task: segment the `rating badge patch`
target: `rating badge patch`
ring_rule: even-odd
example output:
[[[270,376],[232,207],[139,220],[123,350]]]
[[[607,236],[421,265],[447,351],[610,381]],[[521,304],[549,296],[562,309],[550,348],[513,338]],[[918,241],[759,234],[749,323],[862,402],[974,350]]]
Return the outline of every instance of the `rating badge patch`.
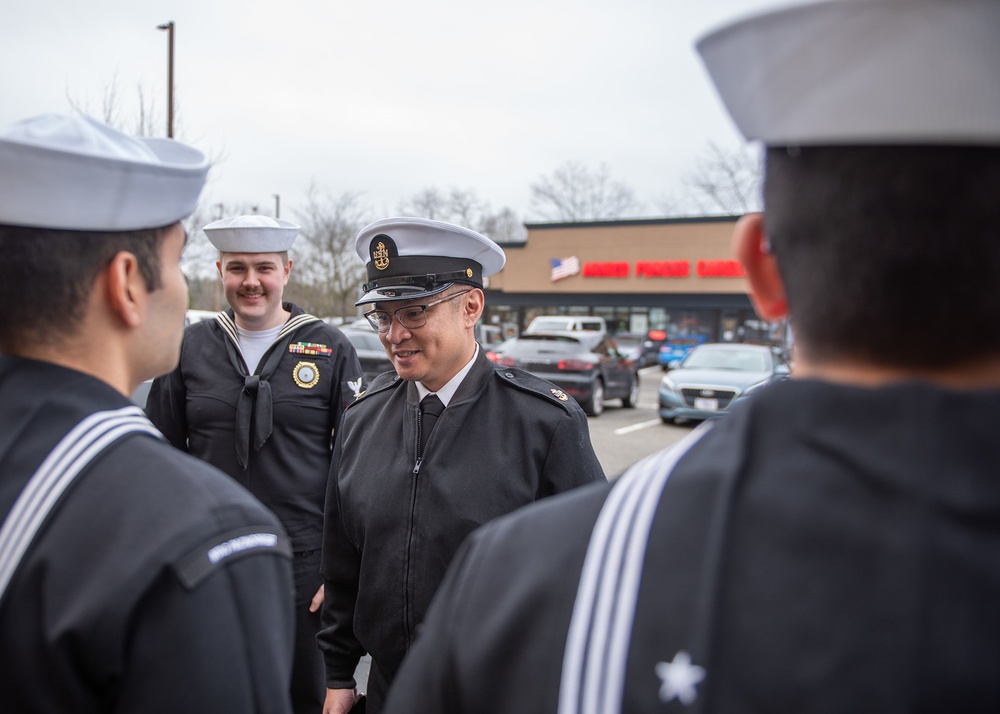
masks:
[[[320,379],[320,374],[317,365],[312,362],[301,361],[296,364],[293,370],[293,378],[297,386],[306,389],[310,389],[316,386]]]

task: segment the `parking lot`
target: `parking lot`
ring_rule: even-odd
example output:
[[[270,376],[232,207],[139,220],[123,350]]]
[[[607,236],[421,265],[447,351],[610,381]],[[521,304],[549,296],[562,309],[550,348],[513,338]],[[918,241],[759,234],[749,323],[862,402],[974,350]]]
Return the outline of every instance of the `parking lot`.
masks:
[[[604,412],[598,417],[588,418],[592,442],[606,474],[611,478],[618,476],[631,465],[645,456],[673,445],[690,432],[695,425],[691,422],[676,426],[662,424],[657,412],[657,387],[664,372],[658,367],[647,367],[640,371],[640,392],[637,407],[630,409],[621,408],[619,401],[608,401]]]

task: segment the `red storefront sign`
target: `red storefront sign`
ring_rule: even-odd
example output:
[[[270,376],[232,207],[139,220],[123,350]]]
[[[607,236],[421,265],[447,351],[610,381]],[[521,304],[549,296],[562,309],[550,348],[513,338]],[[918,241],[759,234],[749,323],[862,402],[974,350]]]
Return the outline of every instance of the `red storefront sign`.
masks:
[[[635,268],[635,273],[637,277],[650,277],[679,278],[688,277],[690,274],[690,265],[688,260],[667,260],[665,261],[636,261]]]
[[[593,277],[610,278],[627,278],[630,274],[630,267],[628,261],[620,261],[618,262],[588,262],[583,265],[583,278]]]
[[[634,273],[637,278],[686,278],[691,276],[690,260],[675,260],[653,261],[640,260],[635,262]],[[743,278],[745,274],[738,260],[698,260],[695,265],[695,275],[700,278]],[[610,262],[587,262],[583,264],[582,278],[628,278],[632,273],[630,264],[626,261],[612,261]]]
[[[696,265],[696,274],[700,277],[713,277],[738,278],[746,276],[739,261],[730,259],[731,260],[699,260]]]

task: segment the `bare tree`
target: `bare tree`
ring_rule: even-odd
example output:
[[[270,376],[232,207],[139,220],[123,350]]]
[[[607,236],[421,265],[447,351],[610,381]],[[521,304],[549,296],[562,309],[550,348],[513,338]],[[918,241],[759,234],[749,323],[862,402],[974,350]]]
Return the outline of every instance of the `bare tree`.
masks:
[[[636,199],[633,189],[626,183],[612,179],[609,166],[602,164],[597,170],[591,170],[579,163],[570,161],[557,168],[551,175],[544,175],[530,186],[531,195],[530,208],[541,217],[549,220],[573,222],[622,218],[630,213],[637,213],[641,208],[641,203]]]
[[[727,150],[710,141],[708,146],[697,159],[694,168],[683,174],[682,181],[686,189],[682,205],[689,206],[692,212],[701,215],[721,214],[726,215],[738,215],[759,210],[762,204],[761,193],[762,166],[759,156],[747,146],[734,150]],[[676,212],[677,200],[660,201],[661,208],[668,212]]]
[[[407,200],[401,201],[396,210],[402,215],[446,221],[449,219],[451,211],[448,202],[447,196],[437,187],[427,187],[414,194]]]
[[[505,207],[495,214],[489,203],[479,198],[475,191],[452,188],[445,192],[435,187],[429,187],[413,195],[409,200],[401,202],[397,208],[399,214],[445,221],[468,227],[489,237],[499,243],[519,242],[524,240],[525,234],[523,223],[512,209]]]
[[[153,127],[161,125],[161,121],[155,107],[155,102],[151,99],[147,102],[144,89],[141,83],[137,83],[136,89],[138,101],[137,112],[133,133],[137,136],[152,136],[156,135],[156,131]]]
[[[289,297],[309,312],[322,316],[347,316],[357,313],[354,303],[365,274],[363,263],[355,253],[355,238],[367,221],[359,193],[345,192],[338,197],[322,193],[313,183],[308,190],[306,210],[297,212],[301,226],[299,240],[295,249],[296,256],[295,281],[288,286]]]
[[[512,209],[505,207],[495,214],[490,215],[480,227],[480,232],[501,244],[510,243],[522,243],[526,240],[527,232],[523,220]]]
[[[119,87],[116,73],[112,77],[111,82],[105,85],[101,98],[100,114],[95,114],[91,109],[90,102],[73,97],[67,91],[67,101],[74,110],[92,116],[121,131],[126,131],[134,136],[143,137],[157,136],[157,127],[161,124],[154,100],[146,98],[146,92],[141,82],[136,84],[136,105],[134,113],[123,108],[125,101]],[[127,115],[132,117],[131,124],[122,116]]]

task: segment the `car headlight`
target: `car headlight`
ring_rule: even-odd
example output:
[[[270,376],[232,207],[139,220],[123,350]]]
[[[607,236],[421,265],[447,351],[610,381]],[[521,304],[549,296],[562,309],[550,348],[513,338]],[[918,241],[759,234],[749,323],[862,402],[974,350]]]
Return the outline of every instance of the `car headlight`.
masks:
[[[751,385],[745,389],[743,391],[739,396],[741,398],[751,396],[751,395],[760,391],[770,383],[770,380],[764,380],[762,381]]]
[[[677,393],[677,387],[668,376],[664,376],[661,380],[661,388],[671,392]]]

